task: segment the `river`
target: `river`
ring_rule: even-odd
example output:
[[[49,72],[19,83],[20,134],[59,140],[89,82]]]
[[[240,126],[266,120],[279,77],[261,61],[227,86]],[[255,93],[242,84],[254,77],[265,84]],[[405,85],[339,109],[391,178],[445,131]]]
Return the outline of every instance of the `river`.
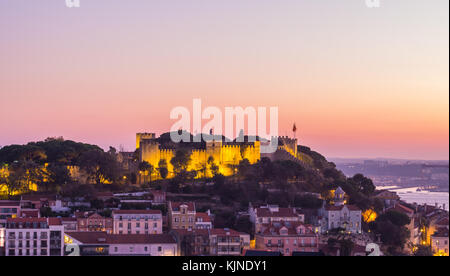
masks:
[[[396,186],[378,186],[377,189],[382,190],[387,190],[396,192],[402,200],[408,203],[413,203],[433,205],[433,206],[437,203],[439,207],[445,206],[445,210],[449,210],[449,192],[432,192],[424,190],[418,191],[416,190],[420,187],[403,188]]]

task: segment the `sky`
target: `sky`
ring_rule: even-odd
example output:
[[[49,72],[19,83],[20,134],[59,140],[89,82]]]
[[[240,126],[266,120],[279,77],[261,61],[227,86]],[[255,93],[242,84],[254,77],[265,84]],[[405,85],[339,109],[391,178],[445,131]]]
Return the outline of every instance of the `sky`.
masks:
[[[232,107],[278,107],[280,135],[292,135],[292,124],[296,123],[299,142],[329,157],[376,157],[418,159],[449,159],[449,0],[380,0],[380,8],[368,8],[363,0],[83,0],[79,8],[67,8],[64,0],[0,0],[0,146],[42,140],[48,137],[62,136],[66,139],[96,144],[106,149],[110,146],[134,151],[136,132],[166,133],[175,121],[169,118],[170,111],[177,106],[185,106],[191,110],[193,98],[201,98],[203,106]]]

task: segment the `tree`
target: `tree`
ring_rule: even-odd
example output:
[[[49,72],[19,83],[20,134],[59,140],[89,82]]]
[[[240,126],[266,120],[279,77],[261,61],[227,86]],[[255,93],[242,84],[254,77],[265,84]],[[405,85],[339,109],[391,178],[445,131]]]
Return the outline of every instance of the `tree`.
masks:
[[[237,172],[240,177],[240,178],[244,178],[246,176],[250,169],[251,165],[248,159],[244,159],[240,161],[238,166],[237,167]]]
[[[392,210],[390,210],[385,213],[379,216],[378,221],[389,221],[394,224],[398,226],[404,226],[410,223],[410,218],[405,214],[398,211]]]
[[[56,163],[51,163],[47,168],[48,174],[48,176],[49,174],[47,186],[46,184],[47,191],[55,191],[59,189],[59,187],[71,182],[71,178],[67,166],[58,164]]]
[[[219,171],[219,167],[215,164],[214,158],[213,156],[209,156],[208,160],[207,161],[208,164],[213,177],[217,175],[218,175]]]
[[[295,206],[307,209],[317,209],[321,208],[323,204],[323,200],[320,199],[312,195],[307,194],[305,195],[301,195],[295,196],[294,201]]]
[[[167,176],[168,175],[167,162],[165,159],[161,159],[158,164],[158,170],[162,179],[165,179]]]
[[[184,149],[180,149],[178,150],[177,150],[174,157],[170,161],[174,169],[175,174],[179,175],[183,172],[187,171],[187,169],[191,160],[191,159],[190,155],[188,151]]]
[[[372,195],[376,188],[371,179],[364,176],[365,175],[360,174],[356,174],[351,178],[348,179],[348,182],[354,187],[356,191],[360,192],[367,196],[368,196]]]
[[[145,176],[147,176],[147,174],[150,178],[150,182],[152,181],[151,177],[152,173],[153,175],[154,169],[153,165],[152,165],[146,161],[144,161],[139,164],[139,169],[144,175],[144,183],[146,183]]]
[[[78,160],[78,165],[89,175],[89,179],[93,180],[97,184],[99,185],[107,181],[112,182],[117,182],[121,174],[121,169],[119,164],[116,160],[114,156],[99,150],[90,150],[90,151],[83,152]]]

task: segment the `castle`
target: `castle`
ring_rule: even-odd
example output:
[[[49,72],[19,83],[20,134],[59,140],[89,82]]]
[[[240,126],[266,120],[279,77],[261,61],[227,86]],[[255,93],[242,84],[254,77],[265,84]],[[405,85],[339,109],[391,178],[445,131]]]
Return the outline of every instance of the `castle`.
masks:
[[[211,168],[213,163],[218,168],[218,172],[226,176],[234,175],[235,168],[242,160],[247,159],[250,164],[255,164],[264,156],[272,159],[270,154],[261,154],[261,143],[270,143],[270,141],[261,141],[257,139],[253,142],[244,142],[228,141],[225,139],[212,139],[209,141],[204,141],[201,143],[185,143],[184,147],[189,149],[191,161],[188,166],[188,171],[198,171],[197,177],[212,177],[213,175]],[[170,161],[175,155],[178,147],[173,145],[168,146],[157,139],[155,133],[136,133],[136,145],[140,162],[145,161],[152,165],[155,170],[152,174],[152,180],[161,178],[157,169],[161,160],[165,160],[167,165],[168,174],[167,178],[174,177],[174,170]],[[296,158],[297,156],[297,139],[293,139],[286,137],[278,137],[278,150],[285,151]]]

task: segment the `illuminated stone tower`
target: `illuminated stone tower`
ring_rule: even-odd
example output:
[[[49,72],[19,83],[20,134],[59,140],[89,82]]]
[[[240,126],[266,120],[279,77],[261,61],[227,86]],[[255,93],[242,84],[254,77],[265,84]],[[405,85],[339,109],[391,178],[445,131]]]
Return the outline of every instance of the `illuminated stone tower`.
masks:
[[[137,133],[136,136],[136,149],[139,149],[140,147],[140,142],[143,140],[148,140],[155,139],[156,137],[155,133]]]

